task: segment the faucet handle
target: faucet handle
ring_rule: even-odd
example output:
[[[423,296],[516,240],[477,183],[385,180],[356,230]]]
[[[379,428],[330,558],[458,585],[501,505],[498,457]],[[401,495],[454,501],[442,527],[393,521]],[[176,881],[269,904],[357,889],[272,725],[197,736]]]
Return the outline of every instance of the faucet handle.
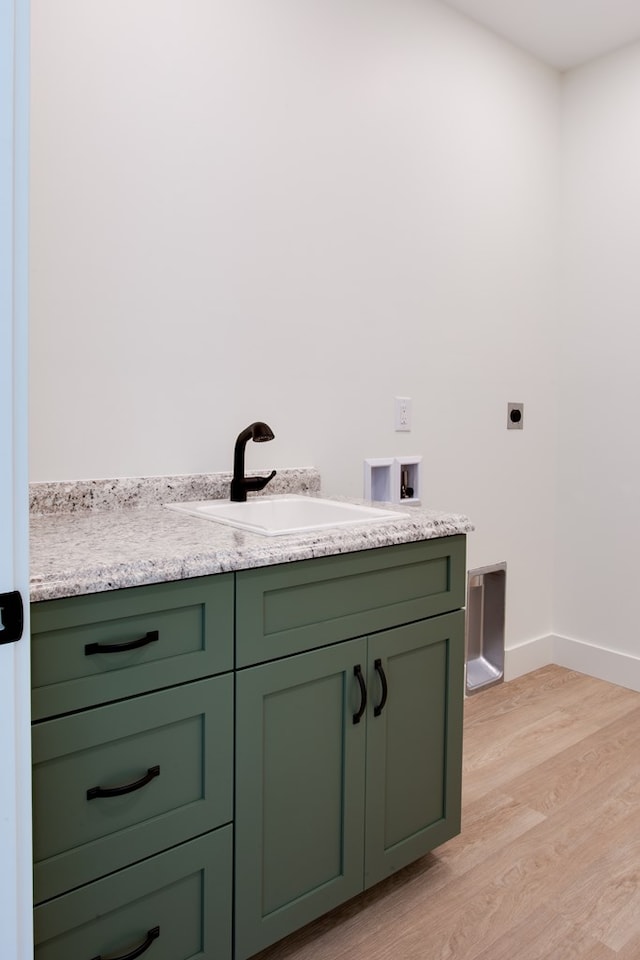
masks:
[[[267,484],[271,481],[276,474],[276,470],[272,470],[269,476],[265,477],[253,477],[245,478],[244,485],[246,490],[256,492],[265,488]]]

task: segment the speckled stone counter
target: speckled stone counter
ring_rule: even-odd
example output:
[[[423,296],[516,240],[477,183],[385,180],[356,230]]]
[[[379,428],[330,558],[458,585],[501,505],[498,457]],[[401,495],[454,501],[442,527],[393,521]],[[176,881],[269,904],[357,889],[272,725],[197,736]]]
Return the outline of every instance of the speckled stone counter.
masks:
[[[467,516],[422,507],[396,508],[411,516],[394,521],[351,528],[337,528],[300,535],[265,537],[163,508],[163,502],[228,497],[228,473],[185,478],[135,478],[122,481],[88,481],[77,484],[33,484],[31,491],[31,601],[39,601],[238,570],[471,532],[474,528]],[[321,480],[315,470],[281,470],[268,489],[270,493],[318,493]]]
[[[37,482],[29,485],[29,505],[30,515],[83,513],[84,512],[157,506],[165,503],[228,498],[232,474],[228,473],[81,480],[66,482]],[[285,468],[279,470],[265,492],[272,494],[295,493],[320,493],[320,473],[313,468]],[[254,476],[255,472],[248,471],[246,476]]]

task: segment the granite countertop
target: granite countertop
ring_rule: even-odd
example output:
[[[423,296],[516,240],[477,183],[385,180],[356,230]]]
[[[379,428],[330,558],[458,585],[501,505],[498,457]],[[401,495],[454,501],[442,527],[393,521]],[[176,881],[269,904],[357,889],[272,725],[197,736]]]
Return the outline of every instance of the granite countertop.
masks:
[[[124,480],[85,481],[71,484],[31,484],[31,560],[30,599],[40,601],[238,570],[471,532],[474,528],[467,516],[418,506],[396,506],[397,511],[411,514],[408,519],[348,528],[336,528],[298,535],[266,537],[165,509],[164,502],[222,498],[228,496],[229,474],[173,478],[132,478]],[[319,493],[320,479],[316,470],[280,470],[268,493]]]

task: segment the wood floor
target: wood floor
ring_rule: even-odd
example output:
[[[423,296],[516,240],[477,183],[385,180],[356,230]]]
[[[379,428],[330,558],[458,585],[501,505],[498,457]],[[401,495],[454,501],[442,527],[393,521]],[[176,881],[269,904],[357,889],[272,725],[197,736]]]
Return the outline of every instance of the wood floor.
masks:
[[[640,694],[557,667],[547,667],[519,679],[482,692],[466,702],[462,834],[405,870],[262,953],[261,960],[511,960],[640,960]]]

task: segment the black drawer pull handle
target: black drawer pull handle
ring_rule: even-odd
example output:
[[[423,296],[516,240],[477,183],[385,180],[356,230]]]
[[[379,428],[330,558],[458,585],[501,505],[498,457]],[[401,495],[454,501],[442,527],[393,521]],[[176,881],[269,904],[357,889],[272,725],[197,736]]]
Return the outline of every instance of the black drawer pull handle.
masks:
[[[362,717],[366,708],[367,700],[367,694],[361,667],[359,664],[354,667],[354,675],[358,682],[360,690],[361,700],[360,706],[357,712],[353,714],[353,723],[358,724]]]
[[[374,709],[374,716],[376,717],[380,716],[387,701],[388,689],[386,676],[383,668],[381,659],[376,659],[374,662],[374,669],[379,675],[382,688],[382,697],[380,702]]]
[[[123,652],[128,651],[142,647],[159,640],[159,631],[149,631],[145,636],[133,641],[123,643],[107,644],[93,643],[85,645],[85,656],[94,655],[92,654]]]
[[[87,800],[92,800],[96,798],[106,798],[124,795],[135,791],[147,785],[151,780],[160,775],[160,767],[158,765],[148,769],[147,773],[141,778],[133,783],[111,788],[105,788],[98,786],[88,789],[86,794]]]
[[[154,941],[159,938],[160,932],[160,927],[156,926],[148,931],[145,940],[141,945],[125,955],[117,957],[110,956],[109,960],[135,960],[148,950]],[[94,960],[103,960],[102,954],[91,959]]]

